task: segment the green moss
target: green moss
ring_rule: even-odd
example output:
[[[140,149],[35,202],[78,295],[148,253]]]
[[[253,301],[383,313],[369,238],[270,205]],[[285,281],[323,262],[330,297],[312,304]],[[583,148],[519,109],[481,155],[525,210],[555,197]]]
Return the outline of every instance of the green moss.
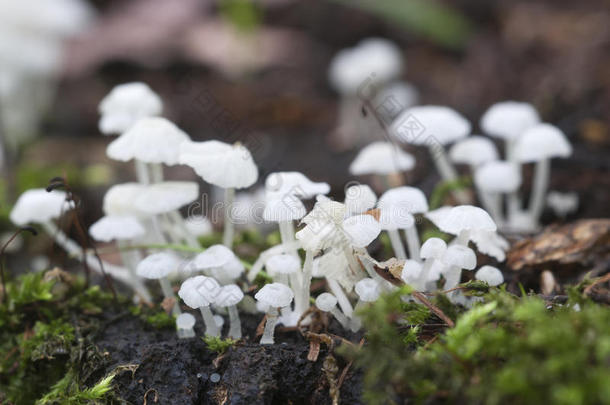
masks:
[[[208,335],[207,335],[201,339],[206,343],[209,350],[220,354],[224,353],[230,347],[234,345],[238,341],[229,338],[225,339]]]
[[[111,384],[116,374],[111,373],[103,378],[97,383],[93,387],[82,389],[75,383],[76,379],[72,372],[68,372],[65,376],[54,385],[49,392],[36,402],[36,405],[50,405],[55,404],[68,405],[97,404],[106,403],[102,401],[108,395],[112,388]]]
[[[160,329],[172,329],[176,327],[176,321],[174,316],[168,314],[163,311],[158,312],[158,313],[146,316],[145,319],[146,322],[155,328]]]

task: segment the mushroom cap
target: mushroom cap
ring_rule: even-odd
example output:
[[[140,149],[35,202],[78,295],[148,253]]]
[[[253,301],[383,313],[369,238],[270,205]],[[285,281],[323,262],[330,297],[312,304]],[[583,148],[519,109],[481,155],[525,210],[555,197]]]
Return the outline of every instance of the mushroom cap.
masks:
[[[196,320],[194,316],[189,313],[181,313],[176,319],[176,327],[179,329],[192,329],[196,322]]]
[[[404,261],[405,263],[401,272],[401,278],[406,284],[410,284],[416,281],[419,277],[423,268],[422,264],[416,260],[408,259]]]
[[[163,107],[160,97],[147,85],[141,82],[133,82],[115,86],[102,100],[98,106],[98,110],[101,116],[99,123],[99,130],[106,135],[123,133],[133,126],[138,120],[142,118],[160,115]]]
[[[89,227],[89,233],[96,241],[109,242],[113,240],[128,240],[137,238],[145,234],[145,229],[135,216],[104,216]]]
[[[287,307],[292,301],[294,297],[293,291],[287,286],[281,283],[272,283],[264,285],[255,295],[255,299],[272,308],[280,308]]]
[[[550,124],[545,123],[541,123],[527,129],[517,140],[514,147],[514,153],[516,160],[522,163],[534,162],[555,157],[569,157],[572,153],[572,147],[565,135],[560,129]]]
[[[219,267],[215,267],[208,270],[211,276],[215,278],[225,284],[228,282],[232,282],[239,278],[244,272],[245,268],[241,261],[238,257],[234,255],[231,259],[230,259],[223,265]]]
[[[184,142],[180,147],[179,163],[190,166],[195,172],[207,182],[223,188],[235,188],[239,189],[249,187],[257,181],[258,177],[258,169],[248,149],[244,146],[240,144],[230,144],[214,140],[202,142]]]
[[[564,217],[570,213],[576,211],[578,207],[579,202],[579,198],[578,193],[574,192],[568,193],[563,193],[556,191],[550,191],[547,195],[546,202],[549,207],[553,210],[555,214],[559,216]]]
[[[462,164],[467,164],[473,166],[477,166],[492,161],[498,160],[499,156],[496,148],[493,142],[488,138],[482,136],[474,135],[463,139],[454,144],[450,149],[449,154],[450,159],[455,163]]]
[[[510,246],[509,242],[496,232],[492,231],[485,231],[481,230],[471,232],[469,236],[470,240],[475,244],[479,252],[493,257],[500,262],[504,261],[506,257],[506,252]]]
[[[355,290],[361,301],[367,302],[371,302],[375,301],[379,298],[380,294],[380,288],[378,282],[371,278],[364,278],[356,283]]]
[[[232,250],[225,246],[220,244],[209,246],[204,252],[198,254],[193,260],[193,262],[196,268],[204,270],[222,267],[228,264],[233,259],[236,257]]]
[[[462,206],[457,206],[443,212],[437,220],[438,221],[433,221],[441,231],[452,234],[457,235],[464,230],[474,231],[478,230],[495,231],[497,228],[495,223],[488,213],[484,210],[478,207],[467,205],[460,205]]]
[[[196,200],[199,195],[199,187],[197,183],[184,181],[166,181],[145,186],[133,201],[133,204],[138,210],[147,214],[154,215],[174,211]]]
[[[303,218],[306,215],[307,211],[304,205],[298,197],[292,194],[268,193],[266,195],[266,202],[263,214],[263,220],[270,222],[275,222],[290,221]]]
[[[501,271],[495,267],[486,265],[480,268],[480,269],[476,271],[475,275],[475,279],[486,282],[489,286],[497,286],[503,283],[504,279],[503,275]]]
[[[236,305],[242,300],[244,296],[243,292],[239,286],[235,284],[230,284],[220,288],[218,295],[215,298],[214,304],[221,307],[227,307],[231,306]]]
[[[333,309],[336,305],[338,300],[333,294],[325,292],[317,296],[315,303],[317,308],[324,312],[327,312]]]
[[[445,217],[448,213],[453,207],[451,206],[443,206],[433,210],[429,211],[425,213],[424,214],[424,218],[425,217],[429,220],[437,227],[439,227],[439,225],[441,218]]]
[[[185,221],[185,225],[188,231],[193,235],[198,237],[210,235],[213,231],[213,226],[208,218],[200,215],[192,215],[187,217]]]
[[[350,164],[349,171],[353,176],[361,175],[378,174],[382,175],[400,172],[412,169],[415,165],[415,158],[390,142],[374,142],[361,149],[354,161]]]
[[[266,260],[265,267],[269,274],[273,276],[279,274],[293,274],[299,271],[301,267],[300,260],[296,256],[292,254],[283,253],[281,254],[275,255]]]
[[[385,192],[379,199],[377,205],[380,211],[379,220],[382,229],[387,230],[405,229],[414,225],[414,219],[413,214],[428,211],[428,204],[425,195],[418,188],[404,186],[391,189]]]
[[[139,183],[131,182],[127,183],[117,184],[109,188],[104,196],[103,203],[103,210],[106,216],[134,216],[139,217],[146,216],[146,214],[134,206],[134,202],[137,197],[140,196],[147,186]]]
[[[492,193],[510,193],[518,190],[521,185],[521,180],[520,166],[515,163],[507,161],[490,161],[480,166],[475,170],[474,179],[477,188],[485,192]]]
[[[210,277],[202,276],[190,277],[183,282],[178,292],[179,297],[184,301],[186,305],[194,309],[208,306],[214,301],[216,296],[219,294],[221,287],[216,280]]]
[[[135,159],[148,163],[163,163],[170,166],[177,164],[180,150],[180,144],[190,139],[188,135],[167,119],[160,117],[147,117],[139,120],[125,132],[108,145],[106,152],[108,157],[115,160],[124,161]]]
[[[502,101],[494,104],[488,108],[481,118],[480,125],[484,132],[492,136],[505,139],[516,139],[527,129],[539,123],[540,119],[536,110],[530,103],[511,101]]]
[[[159,279],[165,277],[173,271],[177,270],[180,265],[180,259],[172,253],[160,252],[159,253],[155,253],[148,256],[139,262],[136,268],[136,274],[141,277],[149,279]]]
[[[370,186],[363,184],[359,184],[348,187],[345,192],[345,198],[344,203],[349,214],[360,214],[374,207],[377,201],[377,196]]]
[[[10,213],[9,218],[16,226],[23,226],[30,223],[43,223],[59,217],[63,212],[71,208],[71,204],[66,201],[66,193],[62,191],[56,191],[48,192],[44,189],[30,189],[21,194]]]
[[[273,195],[279,195],[283,197],[287,195],[291,195],[301,199],[308,199],[321,194],[327,194],[330,190],[329,184],[324,182],[314,182],[309,179],[303,174],[299,172],[291,171],[293,172],[277,172],[269,174],[265,181],[265,189],[268,194]]]
[[[379,234],[381,230],[381,227],[378,221],[371,215],[355,215],[344,220],[342,226],[343,229],[349,239],[351,245],[359,248],[363,248],[369,245]]]
[[[387,83],[400,75],[403,69],[402,57],[399,48],[393,43],[383,38],[369,38],[362,41],[354,47],[341,50],[335,55],[330,64],[328,75],[331,84],[340,94],[351,95],[356,94],[366,80],[370,80],[370,76],[374,74],[376,83]]]
[[[446,106],[428,105],[413,107],[405,111],[397,117],[391,125],[389,130],[390,134],[400,141],[407,144],[434,146],[434,144],[446,145],[456,141],[467,136],[471,130],[471,126],[470,122],[456,111]]]
[[[442,259],[443,263],[449,266],[455,266],[461,269],[471,270],[476,267],[476,256],[475,252],[471,249],[465,246],[456,244],[448,247]]]
[[[344,204],[330,200],[319,201],[315,204],[313,209],[301,220],[307,225],[295,234],[296,239],[300,241],[303,249],[307,251],[317,251],[331,246],[338,240],[336,239],[344,236],[338,228],[343,222],[345,216],[346,208]]]
[[[439,238],[433,237],[428,239],[421,245],[420,252],[420,257],[424,259],[438,259],[442,258],[444,254],[447,249],[447,245],[445,241]]]

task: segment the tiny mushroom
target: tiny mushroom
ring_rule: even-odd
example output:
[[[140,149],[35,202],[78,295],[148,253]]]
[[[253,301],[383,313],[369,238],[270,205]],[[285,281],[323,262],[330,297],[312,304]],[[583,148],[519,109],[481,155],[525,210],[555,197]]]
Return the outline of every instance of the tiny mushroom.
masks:
[[[324,312],[330,312],[340,324],[343,328],[347,329],[349,326],[349,319],[341,311],[336,305],[338,301],[334,295],[330,293],[321,293],[316,299],[316,307]]]
[[[448,247],[441,261],[446,265],[444,274],[445,278],[444,290],[449,290],[457,286],[461,279],[461,269],[472,270],[476,267],[476,255],[473,250],[465,246],[459,244],[455,244]],[[450,297],[454,296],[453,291],[449,295]]]
[[[474,172],[477,166],[493,161],[498,160],[498,153],[494,144],[489,138],[476,135],[472,135],[457,142],[449,149],[449,157],[454,163],[461,164],[466,164],[470,166],[472,172]]]
[[[226,246],[217,244],[209,247],[203,252],[199,254],[188,264],[184,270],[191,272],[202,270],[206,274],[213,277],[224,285],[232,283],[239,278],[245,269],[238,257]]]
[[[230,327],[228,337],[235,339],[241,339],[242,335],[241,328],[241,324],[237,308],[237,304],[243,300],[244,295],[241,289],[235,283],[221,287],[218,294],[215,298],[214,305],[228,308]]]
[[[102,133],[106,135],[119,134],[125,132],[135,124],[141,118],[160,115],[162,111],[162,102],[160,98],[147,84],[140,82],[132,82],[115,86],[100,103],[98,109],[101,116],[99,123],[99,128]]]
[[[507,194],[516,193],[521,185],[521,177],[520,168],[516,163],[505,161],[492,161],[482,165],[475,170],[474,177],[474,181],[480,197],[483,206],[499,226],[505,223],[502,211],[502,194]]]
[[[441,210],[439,210],[432,215],[426,215],[441,231],[455,235],[457,235],[457,243],[466,246],[471,237],[470,234],[474,231],[484,231],[495,232],[497,227],[490,215],[484,210],[478,207],[467,205],[463,205]]]
[[[381,291],[379,284],[377,281],[371,278],[365,278],[358,282],[355,286],[355,291],[359,298],[359,299],[355,307],[355,311],[363,307],[365,303],[375,302],[379,298]],[[361,321],[359,317],[353,314],[350,322],[351,326],[351,330],[354,332],[358,331],[361,327]]]
[[[415,158],[402,150],[397,146],[389,142],[383,142],[374,142],[361,149],[349,168],[349,172],[355,176],[377,174],[375,175],[387,176],[394,173],[410,170],[415,166]]]
[[[504,278],[501,271],[495,267],[487,265],[480,267],[475,274],[475,279],[486,282],[489,286],[496,287],[504,282]]]
[[[352,215],[357,214],[361,214],[374,207],[377,202],[377,197],[369,185],[362,184],[352,185],[346,189],[344,203],[347,209],[347,214]]]
[[[447,245],[444,240],[434,237],[428,239],[422,244],[420,254],[421,258],[424,259],[424,263],[421,274],[418,282],[425,285],[429,282],[437,279],[437,274],[433,274],[434,264],[440,263],[447,249]]]
[[[271,283],[264,286],[255,294],[255,299],[263,304],[268,306],[267,313],[267,317],[263,335],[260,342],[262,344],[274,344],[274,330],[278,320],[278,308],[283,308],[290,305],[294,297],[293,291],[285,285],[280,283]]]
[[[423,267],[421,263],[415,260],[407,259],[405,263],[401,272],[401,279],[407,284],[411,286],[418,291],[425,291],[425,282],[421,282],[422,278]]]
[[[196,320],[194,316],[188,313],[181,313],[176,319],[176,325],[178,337],[181,339],[191,338],[195,336],[195,333],[193,328],[196,322]]]
[[[294,289],[298,288],[298,273],[302,267],[299,259],[293,255],[283,253],[281,254],[275,255],[266,260],[265,266],[269,275],[275,279],[273,280],[286,285],[289,285]],[[289,283],[289,276],[290,278],[290,285]]]
[[[195,309],[200,309],[206,328],[206,334],[211,336],[220,337],[220,329],[209,307],[218,295],[221,288],[219,284],[213,278],[204,276],[196,276],[187,279],[183,282],[178,293],[178,294],[188,307]]]
[[[136,274],[141,277],[148,279],[155,279],[159,281],[165,299],[173,301],[172,311],[175,316],[179,315],[181,312],[173,290],[169,280],[167,276],[172,272],[177,270],[180,264],[180,259],[172,253],[160,252],[148,256],[138,263],[136,270]]]

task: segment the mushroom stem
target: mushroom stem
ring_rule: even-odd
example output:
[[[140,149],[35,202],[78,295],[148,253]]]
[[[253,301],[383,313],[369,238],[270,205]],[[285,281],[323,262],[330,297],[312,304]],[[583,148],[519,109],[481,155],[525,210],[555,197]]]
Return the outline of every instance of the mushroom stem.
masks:
[[[139,183],[144,184],[150,184],[150,178],[148,168],[146,163],[137,159],[134,160],[135,163],[135,167],[136,177]]]
[[[188,246],[194,248],[202,248],[197,238],[190,233],[187,228],[183,218],[178,211],[174,210],[169,213],[169,217],[174,223],[180,231],[180,232]]]
[[[468,246],[470,234],[469,230],[465,229],[463,229],[458,235],[456,239],[456,243],[464,246]]]
[[[405,259],[407,258],[405,250],[400,237],[399,233],[397,229],[386,230],[390,239],[391,245],[395,255],[399,259]]]
[[[426,291],[426,286],[429,272],[435,259],[431,258],[427,258],[429,259],[425,259],[422,269],[417,281],[417,286],[413,286],[419,291]]]
[[[541,216],[544,207],[545,195],[547,190],[550,174],[550,159],[544,159],[537,162],[535,166],[532,195],[530,201],[529,212],[532,222],[532,226],[534,227],[538,226],[540,216]]]
[[[241,324],[238,311],[236,305],[228,306],[228,310],[230,322],[230,328],[228,336],[235,339],[241,339],[242,335],[241,328]]]
[[[263,335],[260,342],[262,344],[274,344],[274,333],[275,327],[278,321],[278,312],[277,308],[270,307],[267,312],[267,317],[266,321]]]
[[[163,174],[163,168],[162,164],[158,163],[149,163],[148,167],[150,174],[149,178],[151,183],[158,183],[162,182],[164,177]]]
[[[348,329],[349,325],[349,320],[341,310],[335,306],[329,311],[331,313],[344,329]]]
[[[234,225],[232,217],[232,206],[234,201],[235,195],[235,188],[225,188],[225,212],[223,241],[223,245],[224,245],[230,248],[232,247],[234,236]]]
[[[330,289],[337,299],[339,305],[346,317],[351,317],[353,313],[353,309],[348,299],[339,283],[333,279],[327,278],[327,283]]]
[[[293,223],[290,219],[289,221],[280,221],[278,225],[280,233],[280,237],[283,245],[287,246],[291,246],[295,240]],[[302,283],[300,271],[290,275],[290,285],[293,291],[299,291]],[[300,260],[297,250],[296,246],[295,246],[288,249],[286,249],[286,253],[290,253]],[[280,281],[287,285],[287,282]]]
[[[409,258],[415,260],[420,260],[420,242],[417,228],[415,224],[412,225],[404,230],[407,243],[409,254]]]
[[[210,306],[203,306],[199,308],[206,327],[205,334],[215,337],[220,337],[220,332],[219,328],[209,307]]]
[[[300,314],[304,313],[309,306],[310,291],[312,274],[313,266],[313,251],[307,250],[306,253],[305,260],[303,268],[303,273],[302,284],[300,289],[297,293],[295,299],[295,312]]]
[[[369,276],[377,281],[382,289],[386,291],[391,291],[393,287],[390,287],[389,282],[382,278],[374,269],[371,261],[367,259],[365,255],[359,255],[362,264],[366,271]]]
[[[455,182],[458,178],[456,170],[450,162],[443,146],[433,144],[429,146],[429,151],[433,161],[439,173],[443,179],[448,182]],[[458,189],[459,190],[452,190],[452,193],[455,199],[462,205],[470,203],[470,199],[466,193],[462,190]]]
[[[349,323],[351,331],[355,333],[356,332],[362,327],[362,320],[357,315],[353,314],[352,315]],[[357,302],[354,310],[356,311],[362,308],[364,304],[361,300],[357,300],[359,301]]]
[[[167,277],[161,277],[159,281],[163,294],[166,299],[172,299],[174,302],[172,309],[172,313],[175,317],[181,314],[181,311],[174,293],[170,283]]]
[[[500,194],[496,193],[492,193],[481,191],[480,194],[481,199],[481,203],[486,211],[488,212],[496,223],[499,224],[503,223]]]
[[[142,281],[137,275],[135,269],[137,264],[140,260],[140,253],[136,250],[129,250],[129,245],[122,241],[117,241],[117,245],[121,259],[123,264],[127,269],[133,284],[138,286],[139,293],[144,301],[148,302],[152,302],[152,298],[148,290]]]
[[[443,288],[445,291],[456,287],[459,283],[461,279],[461,269],[456,266],[450,266],[448,270],[447,270],[445,274],[446,278]],[[454,295],[454,291],[447,294],[450,298]]]

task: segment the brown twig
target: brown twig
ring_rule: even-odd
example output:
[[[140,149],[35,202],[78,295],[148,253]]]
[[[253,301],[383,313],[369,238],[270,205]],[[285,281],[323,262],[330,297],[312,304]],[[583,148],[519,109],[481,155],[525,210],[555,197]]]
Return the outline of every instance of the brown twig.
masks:
[[[425,306],[429,308],[433,312],[451,328],[455,326],[455,324],[444,312],[425,297],[425,295],[417,291],[412,291],[412,295]]]
[[[610,281],[610,273],[607,274],[593,281],[593,283],[586,287],[583,292],[585,295],[589,295],[594,287],[599,284],[601,284],[605,282]]]
[[[2,285],[2,301],[7,305],[8,292],[6,288],[5,280],[4,265],[4,258],[5,250],[16,237],[22,232],[29,232],[36,237],[37,232],[34,228],[30,227],[23,227],[14,232],[8,240],[2,247],[0,250],[0,277]]]

